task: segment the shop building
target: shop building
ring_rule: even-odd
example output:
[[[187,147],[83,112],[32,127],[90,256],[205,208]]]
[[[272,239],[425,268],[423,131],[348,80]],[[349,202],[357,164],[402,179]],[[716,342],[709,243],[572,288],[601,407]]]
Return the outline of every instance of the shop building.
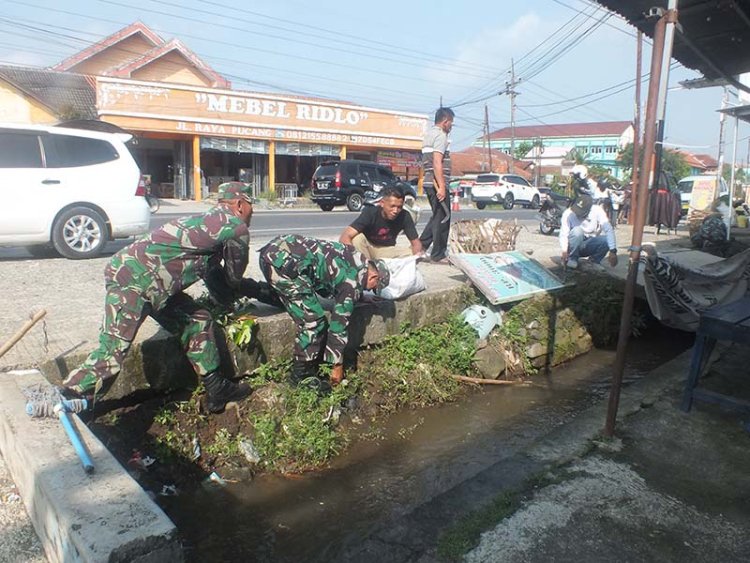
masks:
[[[91,77],[95,80],[96,114],[100,120],[114,124],[134,134],[133,151],[143,173],[150,176],[153,190],[163,197],[200,199],[225,180],[238,180],[252,183],[257,194],[273,190],[305,188],[320,161],[349,157],[375,161],[390,166],[396,174],[408,178],[417,177],[422,138],[427,122],[427,115],[392,111],[321,99],[233,90],[228,82],[178,40],[165,41],[141,22],[137,22],[59,63],[51,70]]]

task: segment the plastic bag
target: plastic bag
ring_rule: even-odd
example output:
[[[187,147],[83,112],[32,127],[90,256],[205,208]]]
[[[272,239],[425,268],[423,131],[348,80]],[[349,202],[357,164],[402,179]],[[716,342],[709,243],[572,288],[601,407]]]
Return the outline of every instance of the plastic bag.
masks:
[[[388,286],[380,291],[380,296],[386,299],[393,300],[402,298],[417,293],[426,289],[424,279],[416,264],[417,259],[416,255],[402,258],[384,259],[390,271],[390,282]]]

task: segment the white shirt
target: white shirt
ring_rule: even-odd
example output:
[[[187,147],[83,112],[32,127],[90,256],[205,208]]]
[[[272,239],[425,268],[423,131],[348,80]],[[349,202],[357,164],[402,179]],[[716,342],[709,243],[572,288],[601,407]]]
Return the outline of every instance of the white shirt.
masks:
[[[610,250],[616,249],[614,230],[601,206],[597,205],[593,205],[587,216],[582,220],[569,208],[564,211],[561,220],[561,225],[559,235],[559,241],[562,252],[568,252],[568,240],[570,232],[573,228],[580,226],[586,238],[596,236],[602,233],[606,235],[608,244]]]

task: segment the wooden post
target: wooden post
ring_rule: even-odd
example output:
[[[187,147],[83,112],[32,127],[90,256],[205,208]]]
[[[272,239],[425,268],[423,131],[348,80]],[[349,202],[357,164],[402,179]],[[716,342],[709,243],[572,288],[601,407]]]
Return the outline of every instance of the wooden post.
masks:
[[[196,201],[201,201],[203,196],[202,191],[201,173],[200,150],[200,136],[194,135],[192,141],[192,151],[193,173],[194,199]]]
[[[275,141],[271,140],[269,143],[269,156],[268,154],[269,162],[268,167],[269,173],[268,171],[269,194],[274,194],[275,192],[276,175],[275,172]]]
[[[339,155],[341,160],[345,160],[347,157],[347,147],[343,145],[340,148]]]

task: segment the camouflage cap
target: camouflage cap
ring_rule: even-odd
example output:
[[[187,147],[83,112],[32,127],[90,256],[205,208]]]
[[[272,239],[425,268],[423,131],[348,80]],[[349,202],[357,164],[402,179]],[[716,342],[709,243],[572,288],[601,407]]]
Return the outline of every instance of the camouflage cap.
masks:
[[[379,291],[383,289],[389,285],[390,281],[390,271],[385,261],[378,259],[368,261],[368,265],[372,265],[377,271],[379,277],[377,287],[376,289]]]
[[[253,203],[253,199],[250,191],[251,189],[249,185],[241,182],[229,182],[218,185],[218,200],[224,200],[243,199],[249,203]]]

